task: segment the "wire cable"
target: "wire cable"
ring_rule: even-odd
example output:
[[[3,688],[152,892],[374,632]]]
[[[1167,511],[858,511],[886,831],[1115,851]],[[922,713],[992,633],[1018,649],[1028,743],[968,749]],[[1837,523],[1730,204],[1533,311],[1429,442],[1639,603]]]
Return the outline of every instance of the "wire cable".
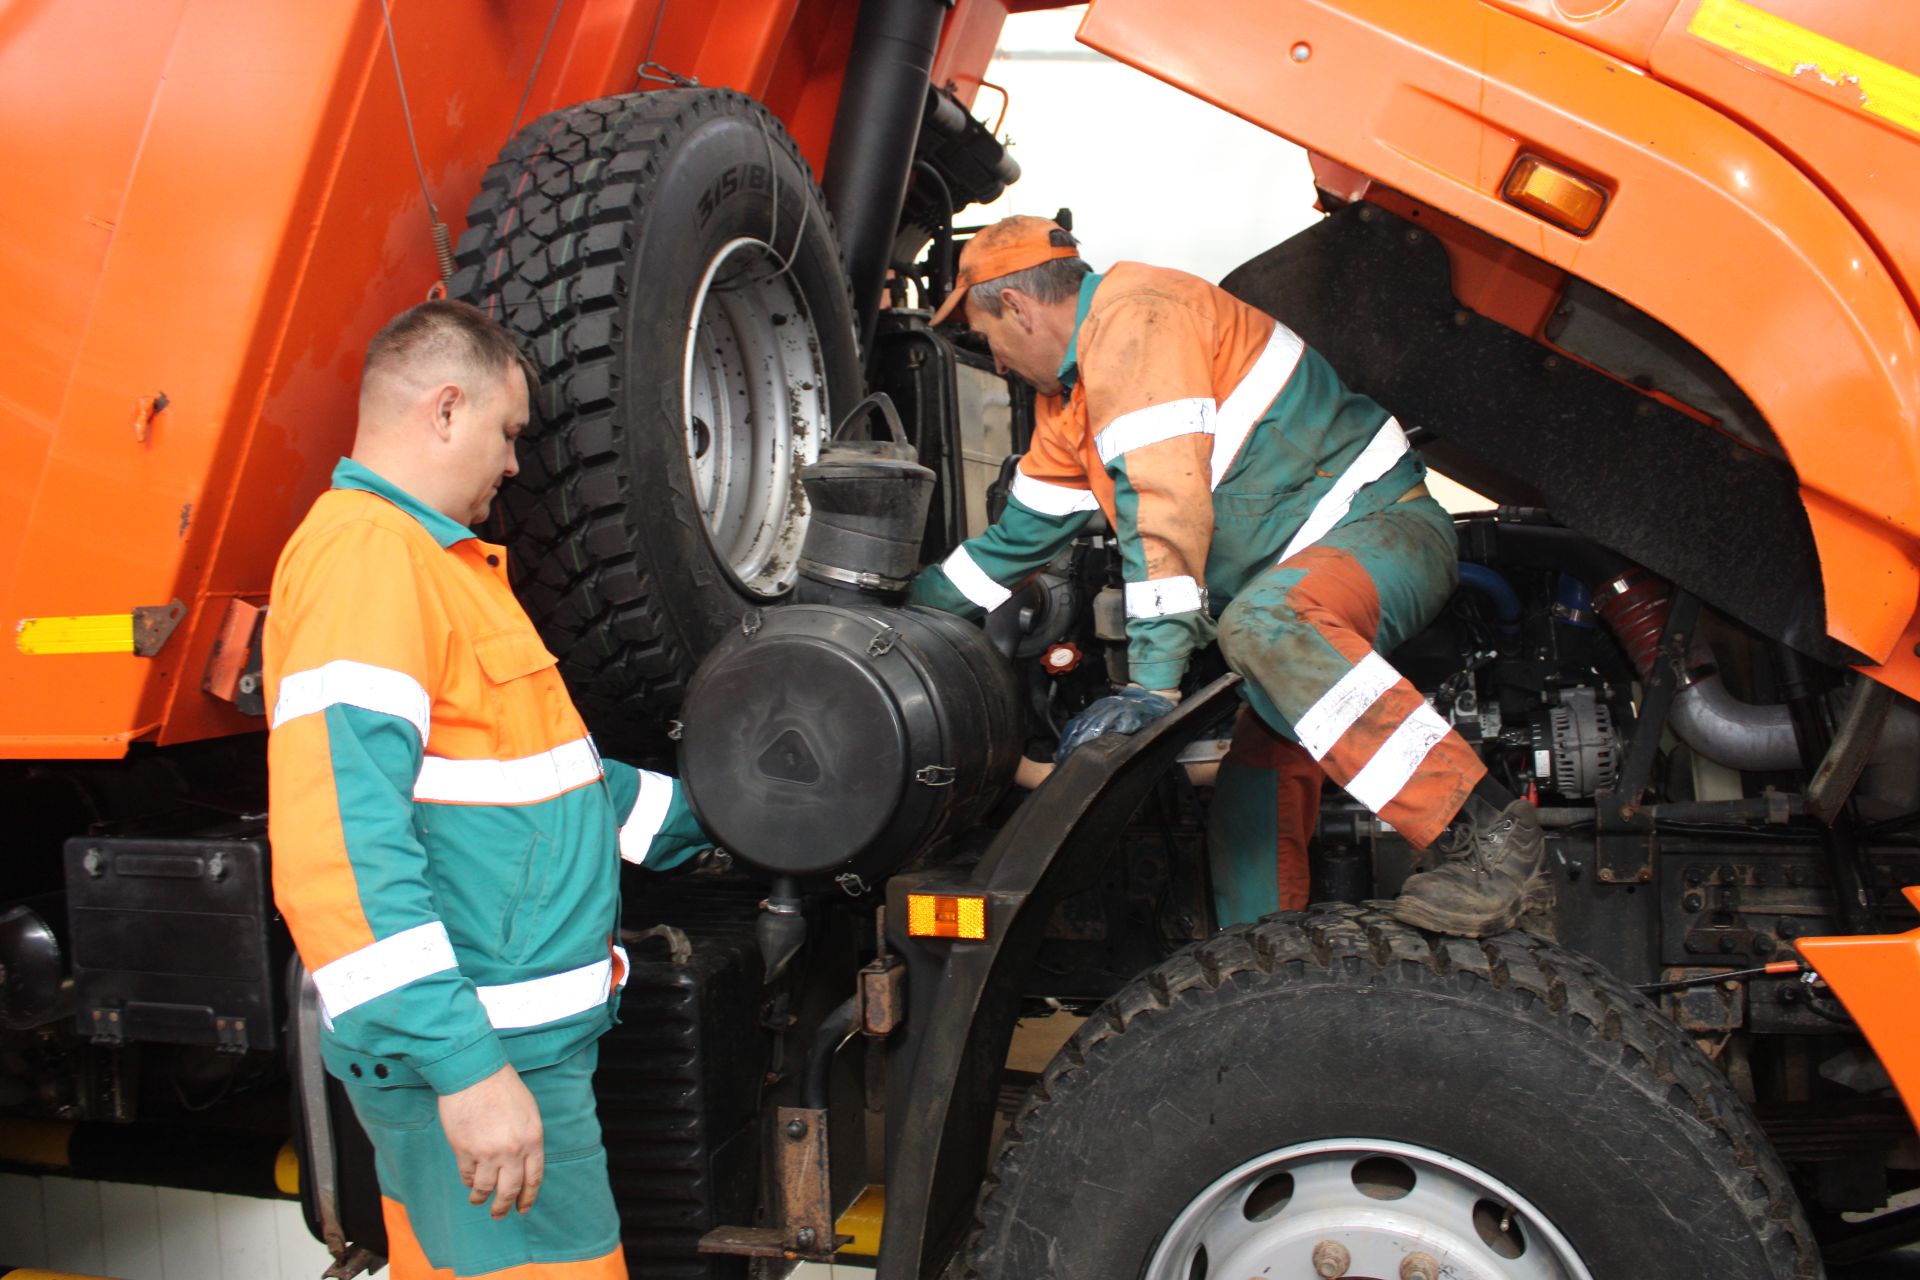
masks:
[[[429,213],[429,233],[441,278],[442,291],[452,277],[454,268],[450,232],[443,220],[429,188],[412,120],[392,22],[389,0],[380,0],[390,54],[395,73],[403,120],[418,179]]]
[[[642,61],[636,72],[636,83],[647,80],[670,84],[679,87],[698,87],[698,78],[684,76],[665,67],[654,60],[653,55],[669,0],[661,0],[647,48]]]
[[[507,134],[507,140],[511,141],[516,133],[549,44],[556,28],[558,17],[565,0],[556,0],[542,41],[524,87],[523,92]]]

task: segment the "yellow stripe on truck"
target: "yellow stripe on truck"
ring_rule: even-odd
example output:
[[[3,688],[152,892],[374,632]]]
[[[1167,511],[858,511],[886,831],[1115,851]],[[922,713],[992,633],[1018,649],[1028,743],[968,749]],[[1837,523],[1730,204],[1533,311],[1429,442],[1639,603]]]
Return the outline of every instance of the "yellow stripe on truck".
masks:
[[[1796,81],[1810,74],[1829,85],[1847,84],[1860,91],[1859,109],[1920,134],[1920,75],[1890,64],[1740,0],[1704,0],[1687,27],[1691,35]]]
[[[99,653],[134,653],[134,618],[130,612],[117,614],[35,618],[22,619],[16,626],[16,644],[21,653],[32,655]]]

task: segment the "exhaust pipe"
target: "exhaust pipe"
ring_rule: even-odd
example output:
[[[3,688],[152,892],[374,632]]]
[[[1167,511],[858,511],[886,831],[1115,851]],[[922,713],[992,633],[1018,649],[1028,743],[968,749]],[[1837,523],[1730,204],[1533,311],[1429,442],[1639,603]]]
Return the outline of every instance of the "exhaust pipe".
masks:
[[[1676,737],[1707,758],[1737,770],[1763,772],[1799,768],[1803,760],[1790,709],[1786,704],[1756,705],[1744,702],[1727,689],[1720,674],[1691,654],[1689,670],[1683,673],[1668,722]],[[1606,582],[1594,594],[1597,611],[1618,637],[1640,675],[1646,678],[1657,658],[1659,641],[1671,611],[1671,589],[1665,581],[1639,568],[1631,568]]]
[[[839,108],[833,126],[822,186],[835,219],[846,259],[863,351],[871,341],[880,295],[904,201],[927,99],[931,68],[949,6],[938,0],[864,0],[857,20]]]

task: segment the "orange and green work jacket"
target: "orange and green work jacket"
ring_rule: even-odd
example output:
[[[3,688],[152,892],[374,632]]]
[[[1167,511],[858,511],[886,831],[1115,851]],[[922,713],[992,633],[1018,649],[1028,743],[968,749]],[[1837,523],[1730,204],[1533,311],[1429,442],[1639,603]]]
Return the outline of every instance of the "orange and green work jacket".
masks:
[[[369,1084],[422,1084],[447,1094],[477,1083],[506,1064],[535,1069],[567,1058],[610,1025],[627,966],[617,935],[620,858],[658,869],[674,866],[708,844],[672,778],[600,758],[548,654],[508,585],[503,552],[357,463],[345,459],[282,553],[273,582],[263,658],[269,708],[270,828],[276,901],[318,989],[323,1017],[321,1055],[334,1074]]]
[[[1193,653],[1212,642],[1219,613],[1253,578],[1345,523],[1391,506],[1424,478],[1424,465],[1397,423],[1376,402],[1346,389],[1328,363],[1285,326],[1190,273],[1122,262],[1082,282],[1073,337],[1059,372],[1064,396],[1042,397],[1035,431],[1000,520],[915,580],[913,601],[964,615],[992,609],[1071,541],[1096,509],[1104,511],[1118,537],[1123,563],[1131,680],[1152,689],[1177,688]]]

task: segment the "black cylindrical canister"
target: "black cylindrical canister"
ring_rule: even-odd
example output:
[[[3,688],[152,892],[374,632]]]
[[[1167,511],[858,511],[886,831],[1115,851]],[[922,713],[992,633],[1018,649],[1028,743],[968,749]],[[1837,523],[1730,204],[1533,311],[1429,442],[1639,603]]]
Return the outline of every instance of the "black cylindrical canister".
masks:
[[[831,589],[849,590],[898,599],[916,571],[935,477],[931,470],[910,459],[867,454],[844,445],[834,447],[818,462],[801,470],[800,479],[812,512],[798,567],[804,579]],[[804,585],[796,596],[803,601],[819,594]]]
[[[977,627],[939,611],[797,604],[754,613],[716,647],[695,673],[682,709],[681,778],[689,800],[708,833],[735,855],[778,874],[805,876],[850,872],[878,880],[933,842],[979,821],[1006,790],[1018,759],[1024,727],[1013,670]]]

